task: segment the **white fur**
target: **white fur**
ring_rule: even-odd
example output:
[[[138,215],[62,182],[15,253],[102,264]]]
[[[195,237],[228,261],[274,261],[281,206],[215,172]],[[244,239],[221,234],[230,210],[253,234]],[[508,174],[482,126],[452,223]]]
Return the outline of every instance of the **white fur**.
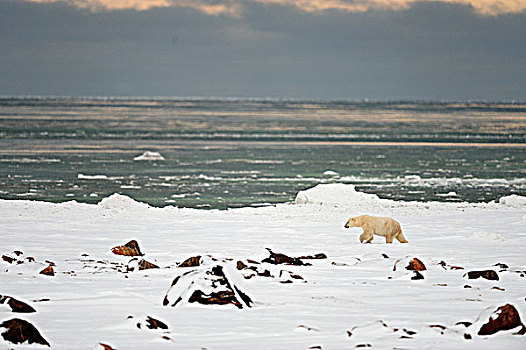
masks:
[[[345,225],[346,228],[358,227],[362,227],[363,231],[359,238],[361,243],[368,243],[372,242],[374,234],[386,237],[386,243],[392,243],[395,238],[402,243],[408,243],[402,232],[401,225],[394,219],[387,217],[376,217],[368,215],[359,216],[350,218]]]

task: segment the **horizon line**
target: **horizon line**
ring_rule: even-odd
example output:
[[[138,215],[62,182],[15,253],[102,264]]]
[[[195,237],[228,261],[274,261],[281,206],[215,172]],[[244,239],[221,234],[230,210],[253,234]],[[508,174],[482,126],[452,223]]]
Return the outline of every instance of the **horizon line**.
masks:
[[[306,97],[260,97],[226,96],[203,96],[191,95],[185,96],[177,95],[171,96],[149,95],[134,95],[130,96],[114,95],[59,95],[5,94],[0,96],[0,100],[12,99],[25,100],[36,100],[40,99],[45,100],[86,100],[101,101],[106,100],[143,101],[151,100],[158,101],[240,101],[276,101],[301,102],[305,101],[314,102],[336,102],[359,103],[426,103],[449,104],[455,103],[494,104],[526,104],[526,100],[510,99],[438,99],[402,98],[382,99],[364,98],[360,99],[346,98],[328,98]]]

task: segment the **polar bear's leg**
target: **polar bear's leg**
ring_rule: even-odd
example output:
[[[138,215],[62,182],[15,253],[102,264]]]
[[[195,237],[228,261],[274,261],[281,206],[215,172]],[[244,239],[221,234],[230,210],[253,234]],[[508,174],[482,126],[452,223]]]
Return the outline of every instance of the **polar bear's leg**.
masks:
[[[368,232],[364,231],[360,236],[360,242],[363,243],[371,243],[373,239],[373,234],[370,232]]]
[[[401,243],[409,243],[406,239],[401,230],[400,230],[398,234],[394,237]]]
[[[362,244],[364,242],[366,235],[366,233],[364,232],[359,236],[359,240]]]

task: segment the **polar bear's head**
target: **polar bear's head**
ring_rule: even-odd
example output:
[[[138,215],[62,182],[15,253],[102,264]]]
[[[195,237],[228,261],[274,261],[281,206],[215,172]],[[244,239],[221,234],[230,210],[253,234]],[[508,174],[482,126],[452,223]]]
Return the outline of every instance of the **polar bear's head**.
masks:
[[[360,227],[361,225],[357,217],[353,217],[348,220],[344,226],[345,228]]]

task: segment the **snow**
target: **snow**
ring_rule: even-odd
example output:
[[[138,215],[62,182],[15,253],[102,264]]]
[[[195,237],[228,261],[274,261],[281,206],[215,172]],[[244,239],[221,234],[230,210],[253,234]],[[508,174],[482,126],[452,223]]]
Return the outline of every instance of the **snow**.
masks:
[[[135,157],[134,158],[135,161],[142,161],[161,160],[165,160],[165,159],[159,152],[149,151],[145,151],[144,153],[139,156]]]
[[[323,174],[325,176],[339,176],[339,173],[335,171],[331,170],[326,170],[328,171],[324,171]]]
[[[294,203],[226,210],[200,210],[170,207],[156,208],[119,194],[102,199],[96,206],[72,201],[58,204],[26,200],[0,200],[0,253],[24,262],[20,264],[0,260],[0,293],[26,302],[38,311],[31,314],[14,314],[7,308],[0,308],[0,322],[14,318],[25,319],[33,324],[54,349],[102,349],[99,343],[109,344],[118,349],[306,349],[317,345],[325,349],[348,349],[367,344],[379,349],[405,348],[420,349],[452,348],[473,349],[524,349],[525,338],[509,331],[483,337],[476,335],[476,328],[489,311],[508,303],[515,305],[525,322],[526,303],[524,298],[526,233],[525,224],[526,202],[524,197],[507,196],[494,203],[444,203],[396,202],[356,191],[352,185],[330,184],[299,192]],[[207,269],[218,263],[235,284],[254,301],[252,307],[187,303],[163,306],[165,295],[183,295],[204,281]],[[357,239],[362,229],[342,227],[348,218],[362,213],[393,217],[400,222],[409,243],[387,245],[382,237],[375,237],[372,244],[360,244]],[[236,270],[236,262],[252,259],[260,262],[270,254],[265,248],[292,256],[326,253],[327,259],[307,260],[312,266],[258,264],[258,270],[267,269],[273,277],[255,276],[249,279],[240,278],[251,271]],[[111,248],[136,239],[146,260],[162,268],[127,272],[133,258],[111,254]],[[196,254],[203,256],[201,267],[174,289],[170,288],[175,278],[193,269],[176,266]],[[403,268],[415,256],[427,266],[423,280],[412,280],[414,272]],[[500,280],[468,279],[467,271],[490,269],[498,273]],[[168,330],[137,328],[149,316],[168,324]],[[55,276],[45,276],[38,273],[52,261],[55,265]],[[5,344],[0,336],[0,347],[19,349],[43,347]],[[476,322],[468,328],[458,322]],[[464,338],[465,332],[472,335],[471,341]],[[304,279],[292,279],[291,275],[299,275]],[[17,257],[15,249],[24,253]]]

